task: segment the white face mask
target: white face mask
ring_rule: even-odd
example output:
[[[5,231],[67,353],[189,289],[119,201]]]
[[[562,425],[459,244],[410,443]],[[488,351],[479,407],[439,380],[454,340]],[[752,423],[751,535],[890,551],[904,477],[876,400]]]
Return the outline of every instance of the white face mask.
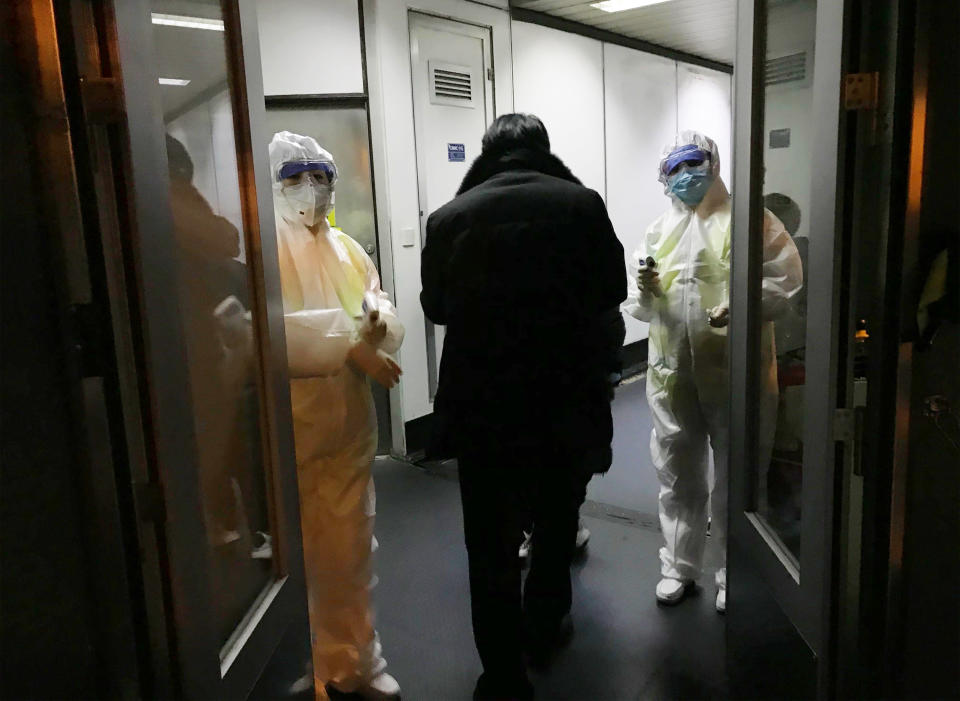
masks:
[[[293,213],[304,225],[309,227],[314,225],[328,214],[333,204],[333,188],[329,185],[319,184],[306,181],[295,185],[283,186],[282,191],[284,196]]]

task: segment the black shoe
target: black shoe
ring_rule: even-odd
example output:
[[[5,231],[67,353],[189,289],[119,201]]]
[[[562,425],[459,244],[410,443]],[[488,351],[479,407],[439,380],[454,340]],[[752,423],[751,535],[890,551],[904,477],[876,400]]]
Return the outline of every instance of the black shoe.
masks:
[[[549,666],[559,651],[569,643],[574,633],[573,624],[570,614],[565,614],[562,618],[550,624],[537,624],[527,623],[525,639],[525,647],[529,664],[535,669],[543,669]]]
[[[534,688],[525,675],[506,679],[497,679],[484,672],[478,679],[473,695],[474,701],[531,701],[534,697]]]

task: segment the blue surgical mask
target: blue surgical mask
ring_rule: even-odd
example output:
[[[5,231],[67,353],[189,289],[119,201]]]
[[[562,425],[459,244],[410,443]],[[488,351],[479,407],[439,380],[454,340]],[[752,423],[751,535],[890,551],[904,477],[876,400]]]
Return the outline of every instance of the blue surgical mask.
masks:
[[[703,199],[713,182],[715,177],[709,172],[709,167],[705,165],[694,168],[688,169],[669,177],[668,182],[669,191],[680,199],[686,206],[696,207]]]

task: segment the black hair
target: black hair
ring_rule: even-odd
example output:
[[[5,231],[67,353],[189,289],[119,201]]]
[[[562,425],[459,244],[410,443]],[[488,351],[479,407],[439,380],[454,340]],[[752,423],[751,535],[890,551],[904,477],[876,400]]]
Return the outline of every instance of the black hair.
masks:
[[[180,141],[168,134],[166,136],[166,147],[168,163],[168,170],[170,178],[176,178],[184,180],[188,183],[192,181],[194,169],[194,165],[190,156],[186,148]]]
[[[503,153],[518,149],[529,149],[550,152],[550,143],[546,128],[539,118],[532,114],[512,113],[499,116],[490,126],[482,138],[482,153],[494,152]]]
[[[801,222],[801,211],[798,204],[794,200],[788,196],[778,192],[764,195],[764,206],[780,220],[784,227],[791,236],[795,236]]]

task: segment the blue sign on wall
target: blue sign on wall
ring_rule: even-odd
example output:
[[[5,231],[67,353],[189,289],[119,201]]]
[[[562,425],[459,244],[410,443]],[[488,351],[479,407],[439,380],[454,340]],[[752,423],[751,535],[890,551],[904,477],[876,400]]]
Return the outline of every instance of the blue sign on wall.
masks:
[[[465,162],[465,145],[461,143],[448,143],[447,147],[448,149],[448,161],[453,162]]]

